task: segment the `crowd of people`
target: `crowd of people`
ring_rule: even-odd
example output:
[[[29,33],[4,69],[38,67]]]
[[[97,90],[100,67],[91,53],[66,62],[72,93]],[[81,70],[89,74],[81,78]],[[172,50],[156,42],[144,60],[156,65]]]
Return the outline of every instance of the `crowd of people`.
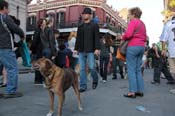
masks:
[[[71,68],[75,70],[77,66],[79,66],[80,82],[80,86],[79,91],[84,93],[87,89],[87,73],[90,72],[92,79],[92,89],[96,89],[99,81],[99,76],[104,84],[106,83],[108,78],[108,74],[112,72],[113,78],[113,80],[117,79],[117,65],[119,70],[121,80],[124,79],[126,73],[128,78],[129,86],[129,92],[123,95],[125,97],[132,98],[136,98],[137,96],[144,97],[144,82],[143,78],[144,74],[144,68],[150,67],[148,59],[151,57],[154,70],[153,79],[152,84],[159,85],[160,81],[161,73],[163,73],[165,77],[168,81],[167,84],[175,84],[175,52],[174,48],[175,44],[174,33],[171,28],[175,27],[175,19],[173,19],[165,25],[161,36],[159,41],[162,41],[162,52],[154,43],[151,49],[145,47],[147,38],[146,29],[144,22],[140,20],[142,12],[138,7],[130,8],[128,17],[130,21],[126,30],[123,35],[119,34],[118,33],[114,39],[109,33],[100,36],[98,22],[93,22],[92,17],[92,12],[90,8],[85,8],[82,13],[82,21],[78,28],[77,32],[72,31],[67,39],[67,41],[60,39],[60,32],[53,27],[54,23],[54,19],[50,17],[39,19],[37,25],[37,29],[35,30],[31,46],[30,45],[31,55],[31,59],[36,60],[40,58],[45,57],[52,60],[56,65],[62,68]],[[17,91],[18,85],[18,66],[15,53],[13,49],[13,41],[11,37],[12,33],[18,34],[22,40],[25,38],[24,33],[20,27],[10,18],[8,8],[8,3],[4,1],[0,1],[0,61],[2,65],[4,80],[0,87],[6,87],[6,91],[4,94],[0,94],[1,97],[6,98],[10,98],[21,97],[23,94]],[[121,39],[123,41],[129,41],[127,48],[126,57],[126,62],[116,58],[117,49],[119,49]],[[44,84],[44,79],[39,71],[35,71],[35,75],[34,84],[36,85],[40,84]],[[165,44],[168,43],[168,52],[169,54],[168,59],[170,68],[170,72],[168,69],[167,57],[166,53],[166,49]],[[112,71],[109,71],[112,66]]]

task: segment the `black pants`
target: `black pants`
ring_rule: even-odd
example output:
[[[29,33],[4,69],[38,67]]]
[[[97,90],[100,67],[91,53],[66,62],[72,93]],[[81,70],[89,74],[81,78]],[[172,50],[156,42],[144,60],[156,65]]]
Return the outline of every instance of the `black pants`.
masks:
[[[155,82],[161,83],[160,82],[160,78],[161,72],[164,74],[165,78],[169,81],[174,81],[174,80],[171,74],[170,73],[169,69],[168,71],[167,63],[166,59],[162,58],[156,58],[154,61],[154,78],[153,78]]]
[[[40,71],[35,70],[35,74],[34,83],[37,84],[42,84],[44,80],[44,78],[41,74]],[[42,57],[41,55],[32,54],[31,57],[31,61],[35,61]]]
[[[113,70],[113,77],[117,78],[117,65],[119,68],[119,72],[121,76],[121,78],[124,78],[123,73],[123,68],[124,64],[121,60],[117,59],[116,60],[116,56],[113,56],[112,62]]]
[[[103,80],[107,80],[107,69],[109,61],[109,56],[100,56],[100,74]]]
[[[42,84],[44,80],[44,79],[40,72],[39,71],[35,71],[35,76],[34,83],[37,84]]]
[[[70,68],[75,69],[75,67],[78,63],[78,58],[72,57],[74,56],[69,56],[70,64]]]

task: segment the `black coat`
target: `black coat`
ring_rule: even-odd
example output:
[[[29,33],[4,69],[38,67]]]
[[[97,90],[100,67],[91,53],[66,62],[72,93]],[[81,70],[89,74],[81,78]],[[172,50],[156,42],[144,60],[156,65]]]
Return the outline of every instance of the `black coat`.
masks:
[[[42,57],[42,53],[43,47],[41,40],[41,38],[40,34],[42,30],[38,28],[38,29],[35,30],[32,43],[30,50],[31,50],[33,55],[34,53],[37,57],[38,58]],[[51,28],[47,28],[44,30],[46,34],[46,39],[47,37],[49,44],[50,49],[51,47],[52,56],[56,55],[56,50],[54,40],[54,36],[53,32]]]
[[[86,33],[84,33],[84,26],[85,24],[81,24],[78,28],[77,35],[77,37],[75,45],[75,50],[79,51],[80,52],[94,52],[97,48],[99,51],[100,47],[100,43],[99,32],[99,28],[98,24],[96,24],[91,22],[88,24],[86,24],[86,28]]]
[[[39,28],[35,30],[32,43],[30,49],[32,52],[33,55],[34,53],[37,57],[38,58],[42,57],[42,47],[40,35],[41,28],[40,30]]]
[[[55,45],[56,45],[55,41],[54,32],[53,28],[49,27],[48,26],[45,30],[46,36],[48,39],[50,47],[52,54],[52,56],[54,56],[58,53],[56,53],[57,51]]]

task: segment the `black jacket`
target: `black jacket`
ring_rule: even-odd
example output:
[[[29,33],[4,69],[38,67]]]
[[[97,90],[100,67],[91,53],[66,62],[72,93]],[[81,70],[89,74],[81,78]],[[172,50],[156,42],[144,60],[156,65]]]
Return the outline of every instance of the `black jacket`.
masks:
[[[37,55],[38,58],[42,56],[43,45],[42,44],[41,39],[41,35],[40,35],[42,30],[38,28],[38,29],[35,30],[33,39],[32,44],[30,50],[33,52],[31,53]],[[51,48],[52,54],[53,56],[56,55],[56,49],[54,43],[54,35],[52,29],[48,28],[46,28],[45,31],[46,35],[45,35],[48,40],[49,44],[49,48]]]
[[[7,15],[4,15],[0,14],[0,49],[12,49],[12,45],[11,38],[10,34],[4,26],[6,26],[8,29],[9,30],[18,35],[22,38],[24,38],[24,36],[25,36],[23,31],[19,26],[14,23],[13,19],[11,19],[11,17]]]
[[[55,42],[54,31],[52,27],[48,27],[45,29],[46,37],[48,38],[50,49],[51,47],[52,55],[54,56],[58,54],[55,52],[57,52],[56,49],[55,45],[56,43]]]
[[[78,29],[77,33],[77,37],[75,45],[75,50],[79,51],[80,52],[94,52],[97,48],[99,51],[100,47],[100,43],[99,32],[99,28],[98,24],[96,24],[92,22],[91,22],[87,24],[84,24],[84,23],[79,26]],[[86,27],[86,31],[85,29]]]
[[[41,28],[40,30],[39,28],[35,30],[32,42],[30,49],[32,51],[32,55],[33,54],[37,55],[37,59],[38,58],[42,57],[42,47],[40,35]]]

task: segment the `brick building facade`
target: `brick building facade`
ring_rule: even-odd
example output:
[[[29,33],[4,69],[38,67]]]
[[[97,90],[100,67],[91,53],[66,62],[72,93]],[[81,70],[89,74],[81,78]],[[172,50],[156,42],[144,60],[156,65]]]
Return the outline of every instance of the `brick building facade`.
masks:
[[[55,20],[55,28],[59,30],[62,34],[67,33],[72,31],[76,31],[78,25],[81,19],[81,14],[84,8],[86,7],[90,7],[95,15],[98,16],[99,20],[100,30],[101,33],[105,33],[107,32],[115,36],[117,32],[118,33],[119,33],[123,32],[127,25],[125,21],[120,17],[119,18],[118,12],[113,10],[111,7],[106,4],[106,0],[37,0],[37,2],[33,4],[29,4],[28,7],[27,29],[27,35],[32,35],[34,30],[36,27],[36,23],[38,19],[50,16],[54,18]]]

